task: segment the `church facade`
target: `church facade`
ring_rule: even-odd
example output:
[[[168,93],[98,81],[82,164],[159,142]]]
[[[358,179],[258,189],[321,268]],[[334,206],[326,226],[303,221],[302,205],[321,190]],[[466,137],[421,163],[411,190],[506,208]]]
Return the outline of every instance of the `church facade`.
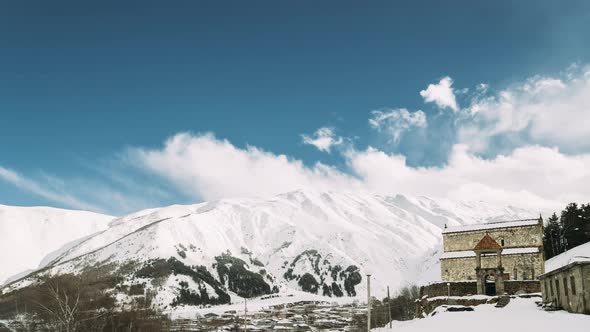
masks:
[[[443,246],[444,252],[441,256],[441,277],[444,282],[463,282],[468,281],[477,282],[477,294],[499,295],[504,293],[504,281],[513,280],[537,280],[544,272],[543,235],[543,226],[542,219],[532,219],[489,223],[445,228],[443,232]]]

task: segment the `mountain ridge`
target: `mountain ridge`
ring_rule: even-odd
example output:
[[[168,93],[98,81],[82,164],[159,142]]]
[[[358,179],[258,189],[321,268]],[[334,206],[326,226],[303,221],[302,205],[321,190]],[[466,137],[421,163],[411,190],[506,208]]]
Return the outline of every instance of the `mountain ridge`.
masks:
[[[424,276],[436,272],[437,253],[441,239],[440,233],[445,224],[454,225],[530,216],[532,211],[511,207],[496,207],[483,202],[469,203],[400,195],[387,196],[356,193],[315,192],[298,190],[266,198],[232,198],[189,205],[178,205],[141,211],[112,220],[106,230],[91,236],[54,256],[43,270],[51,274],[78,272],[89,266],[134,266],[120,276],[126,288],[141,283],[156,294],[155,303],[164,308],[183,301],[194,304],[209,301],[230,301],[241,297],[258,296],[291,290],[329,296],[357,296],[363,293],[365,273],[370,270],[374,277],[373,288],[375,295],[382,295],[388,285],[395,289],[417,280],[428,281],[436,276]],[[242,278],[251,284],[241,283]]]
[[[45,256],[52,251],[59,250],[63,245],[80,238],[107,229],[109,224],[115,217],[87,211],[71,210],[40,206],[30,207],[0,205],[0,252],[5,253],[0,256],[0,285],[13,276],[22,273],[26,270],[33,270],[37,269]]]

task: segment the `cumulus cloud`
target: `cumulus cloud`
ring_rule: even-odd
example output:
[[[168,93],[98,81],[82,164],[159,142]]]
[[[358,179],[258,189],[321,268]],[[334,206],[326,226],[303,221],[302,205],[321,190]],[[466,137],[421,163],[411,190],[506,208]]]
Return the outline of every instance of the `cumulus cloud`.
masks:
[[[315,146],[318,150],[330,153],[332,147],[343,143],[343,138],[335,135],[333,128],[327,127],[322,127],[317,130],[314,134],[310,136],[305,134],[301,135],[303,143],[306,144]]]
[[[133,149],[129,151],[129,157],[135,160],[151,172],[159,175],[193,197],[208,200],[239,196],[260,196],[271,195],[303,188],[315,188],[319,190],[330,190],[353,191],[361,186],[359,181],[339,171],[335,168],[318,162],[310,167],[304,165],[302,161],[290,158],[285,155],[270,153],[256,147],[250,146],[242,149],[235,146],[228,141],[218,139],[212,134],[192,135],[188,133],[180,133],[167,140],[162,149]]]
[[[389,137],[391,142],[398,143],[402,137],[403,133],[414,128],[424,128],[427,126],[427,122],[425,113],[419,110],[415,112],[411,112],[403,108],[397,109],[379,110],[371,112],[371,117],[369,121],[370,126],[380,132],[386,133]]]
[[[498,156],[492,159],[480,158],[470,153],[465,145],[454,145],[448,164],[440,167],[408,167],[403,155],[389,154],[372,148],[349,155],[350,162],[355,172],[371,191],[386,194],[396,192],[437,197],[447,197],[452,199],[469,201],[480,200],[533,208],[558,208],[566,202],[577,201],[586,201],[590,194],[590,188],[582,184],[590,182],[590,155],[569,156],[561,153],[556,149],[537,146],[529,146],[516,149],[511,154]]]
[[[420,95],[423,97],[425,102],[431,102],[435,103],[438,107],[443,108],[447,107],[456,112],[459,110],[455,95],[452,86],[453,80],[448,76],[441,79],[438,84],[429,84],[425,90],[420,91]]]
[[[370,127],[385,135],[392,142],[397,144],[407,131],[424,128],[446,130],[445,135],[427,132],[417,148],[429,153],[427,148],[440,149],[443,142],[450,148],[446,162],[430,167],[409,166],[405,152],[390,153],[374,147],[356,148],[335,134],[333,128],[320,128],[311,135],[301,135],[303,143],[313,145],[321,151],[331,152],[336,145],[343,159],[343,167],[316,163],[311,165],[287,155],[272,153],[255,146],[239,147],[210,133],[202,134],[180,133],[171,137],[159,148],[133,148],[126,151],[124,162],[142,170],[151,183],[154,176],[170,190],[181,192],[192,201],[244,196],[267,196],[299,189],[328,190],[350,192],[363,191],[387,195],[402,194],[421,195],[465,201],[483,201],[537,209],[541,211],[556,210],[573,201],[587,202],[590,193],[590,156],[590,89],[590,71],[581,70],[557,77],[536,76],[492,94],[487,84],[478,85],[471,93],[469,107],[459,111],[452,88],[452,80],[447,78],[421,92],[426,101],[458,111],[443,113],[452,125],[442,127],[428,124],[426,114],[421,111],[410,112],[405,108],[372,111],[368,122]],[[24,190],[71,207],[100,211],[113,197],[134,206],[144,202],[133,202],[135,196],[103,188],[101,197],[75,194],[64,189],[69,183],[50,178],[41,181],[25,177],[9,169],[0,167],[0,178]],[[136,182],[128,183],[119,179],[110,179],[146,196],[149,191],[137,189]],[[508,149],[498,150],[494,145],[504,144]],[[121,179],[129,179],[128,174],[121,174]],[[163,195],[156,190],[153,195]]]
[[[472,116],[463,122],[458,131],[459,141],[470,146],[474,152],[486,152],[499,147],[493,145],[503,144],[514,147],[531,144],[537,144],[553,147],[559,147],[562,151],[573,152],[588,151],[590,147],[590,91],[590,70],[580,70],[575,73],[569,72],[561,77],[551,77],[535,76],[523,82],[502,90],[493,95],[478,96],[472,99],[471,105],[465,110]]]
[[[483,200],[494,203],[547,210],[560,208],[564,203],[572,201],[585,201],[590,195],[590,187],[581,185],[590,181],[590,155],[565,155],[555,148],[532,146],[519,148],[506,155],[500,155],[492,159],[485,159],[470,153],[467,146],[460,144],[454,146],[447,165],[437,167],[412,167],[407,165],[405,157],[400,154],[389,154],[374,148],[359,150],[349,149],[343,155],[350,169],[346,172],[320,163],[306,167],[301,161],[282,155],[273,154],[254,147],[238,148],[226,140],[217,139],[212,134],[194,135],[183,133],[170,138],[161,149],[137,149],[130,151],[130,156],[149,170],[159,175],[189,194],[202,199],[209,200],[225,197],[271,195],[298,189],[346,191],[362,191],[389,195],[401,193],[467,201]]]

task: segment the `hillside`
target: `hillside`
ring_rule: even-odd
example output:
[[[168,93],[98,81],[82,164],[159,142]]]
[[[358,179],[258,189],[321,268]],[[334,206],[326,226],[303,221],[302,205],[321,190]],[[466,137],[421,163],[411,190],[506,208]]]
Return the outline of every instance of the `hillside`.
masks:
[[[68,210],[45,207],[20,207],[0,205],[0,286],[9,278],[27,271],[37,269],[42,262],[42,259],[52,252],[57,251],[71,242],[106,229],[109,222],[115,217],[89,212]]]
[[[226,304],[242,297],[258,297],[289,290],[334,297],[352,297],[365,294],[365,275],[369,270],[373,275],[373,292],[378,296],[384,295],[387,284],[394,289],[414,281],[436,278],[437,251],[441,241],[440,233],[445,224],[456,225],[496,220],[528,217],[538,213],[513,207],[496,207],[482,202],[468,203],[398,195],[394,197],[344,193],[296,191],[268,198],[228,199],[185,206],[173,206],[142,211],[116,219],[107,230],[90,237],[63,251],[53,255],[44,273],[56,274],[86,270],[90,267],[104,267],[118,278],[116,288],[123,290],[119,298],[123,302],[132,300],[133,293],[126,290],[135,289],[135,293],[152,294],[157,305],[164,308],[177,305]],[[24,279],[3,292],[30,283],[32,279]]]

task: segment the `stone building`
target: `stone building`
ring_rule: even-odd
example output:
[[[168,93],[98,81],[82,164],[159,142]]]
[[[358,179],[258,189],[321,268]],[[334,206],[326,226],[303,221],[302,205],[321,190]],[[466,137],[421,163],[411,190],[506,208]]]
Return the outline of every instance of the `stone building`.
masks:
[[[471,281],[477,284],[477,293],[490,295],[503,294],[505,290],[505,281],[520,280],[518,281],[535,280],[544,272],[543,239],[543,226],[542,219],[532,219],[489,223],[445,228],[443,232],[443,244],[444,252],[441,256],[441,277],[444,282],[458,282]]]
[[[590,243],[586,243],[550,259],[545,262],[545,273],[540,276],[541,284],[541,289],[544,303],[553,307],[565,309],[570,312],[590,314]]]

